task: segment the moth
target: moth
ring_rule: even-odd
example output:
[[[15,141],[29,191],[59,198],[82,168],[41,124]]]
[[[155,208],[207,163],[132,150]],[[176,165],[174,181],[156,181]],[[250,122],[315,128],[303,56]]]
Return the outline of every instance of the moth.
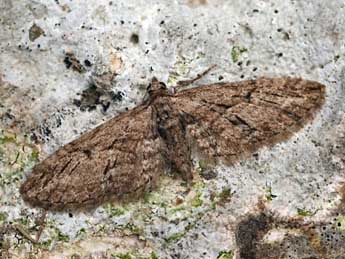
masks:
[[[61,148],[33,168],[32,172],[20,187],[20,192],[24,200],[33,206],[37,206],[49,210],[56,210],[95,207],[107,201],[133,194],[140,195],[155,188],[159,181],[160,176],[166,170],[170,170],[190,182],[193,177],[193,167],[192,158],[197,157],[212,166],[221,163],[232,166],[238,160],[246,158],[263,146],[271,146],[276,143],[287,139],[311,120],[325,101],[325,86],[317,82],[296,78],[285,77],[283,78],[264,78],[228,83],[215,83],[173,93],[168,90],[165,84],[154,78],[148,90],[148,98],[139,106],[115,117]]]

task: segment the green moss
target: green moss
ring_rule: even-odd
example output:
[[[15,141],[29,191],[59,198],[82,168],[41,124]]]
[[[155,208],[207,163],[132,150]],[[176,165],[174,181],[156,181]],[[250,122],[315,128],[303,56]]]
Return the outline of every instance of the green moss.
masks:
[[[152,204],[157,205],[163,208],[166,208],[168,205],[167,206],[166,202],[162,201],[162,197],[160,193],[156,192],[146,192],[144,195],[144,203]]]
[[[144,203],[150,203],[151,193],[152,192],[145,192],[143,197]]]
[[[8,216],[9,215],[5,212],[0,212],[0,225],[4,222],[5,222]]]
[[[86,232],[85,228],[80,228],[82,229],[79,229],[76,235],[77,238],[81,239],[85,238],[86,234]]]
[[[219,201],[217,202],[222,203],[224,203],[230,200],[231,197],[233,193],[231,192],[231,188],[227,187],[226,187],[219,193],[218,197]]]
[[[30,141],[26,135],[22,135],[18,136],[14,134],[1,131],[0,134],[0,166],[3,170],[0,175],[0,186],[5,187],[12,184],[20,181],[23,177],[22,173],[24,169],[32,167],[36,163],[38,159],[39,153],[37,148]]]
[[[3,187],[19,181],[23,178],[22,177],[21,173],[22,169],[18,170],[0,175],[0,187]]]
[[[168,79],[167,82],[168,85],[175,85],[177,81],[177,77],[178,79],[177,75],[173,74],[170,74]]]
[[[218,254],[217,259],[233,259],[233,252],[231,251],[222,251]]]
[[[248,51],[245,47],[237,46],[233,46],[231,52],[231,58],[234,63],[235,63],[239,61],[239,56],[240,58],[241,54]]]
[[[201,171],[201,173],[205,171],[207,168],[207,163],[204,161],[203,160],[199,160],[198,163],[198,168],[197,168],[200,173]]]
[[[27,217],[29,216],[26,216],[22,217],[18,219],[18,223],[25,226],[29,226],[30,222],[29,218]]]
[[[193,184],[193,189],[196,190],[201,190],[205,188],[205,183],[203,181],[199,181]]]
[[[275,196],[272,192],[272,187],[270,186],[269,185],[266,189],[266,196],[265,196],[267,200],[267,201],[271,201],[278,196],[276,194]]]
[[[114,208],[112,204],[109,203],[107,204],[103,207],[108,215],[112,217],[115,217],[120,216],[125,214],[125,211],[121,208],[115,207]]]
[[[191,204],[193,207],[198,207],[202,206],[203,202],[203,200],[201,198],[201,193],[198,193],[194,199],[193,200]]]
[[[57,228],[57,239],[58,241],[69,242],[70,239],[68,235],[64,234],[59,230]]]
[[[113,259],[114,258],[119,259],[159,259],[157,255],[153,252],[150,252],[152,253],[148,256],[134,255],[130,253],[112,254]]]
[[[188,207],[180,205],[180,206],[173,208],[168,211],[170,214],[175,214],[177,212],[183,211],[187,209]]]
[[[176,233],[166,238],[165,239],[166,242],[168,243],[172,243],[176,242],[185,236],[187,234],[184,232],[180,232],[182,233]]]
[[[52,244],[52,240],[50,239],[45,241],[44,241],[36,243],[35,245],[34,243],[34,246],[39,248],[48,250],[50,249]]]
[[[16,141],[16,136],[11,136],[3,135],[5,136],[0,136],[0,144],[12,143],[17,144]]]
[[[119,254],[115,256],[116,258],[123,259],[132,259],[132,256],[128,253],[124,254]]]
[[[150,259],[159,259],[157,255],[156,256],[155,252],[151,252],[151,254]]]
[[[128,224],[124,227],[132,232],[132,234],[138,235],[142,235],[144,233],[143,229],[142,229],[139,227],[133,224],[130,223]]]
[[[318,210],[315,210],[313,213],[312,211],[301,208],[297,208],[297,214],[300,216],[306,217],[307,216],[311,216],[315,215]]]
[[[35,149],[33,149],[31,155],[31,160],[35,162],[39,160],[39,151]]]

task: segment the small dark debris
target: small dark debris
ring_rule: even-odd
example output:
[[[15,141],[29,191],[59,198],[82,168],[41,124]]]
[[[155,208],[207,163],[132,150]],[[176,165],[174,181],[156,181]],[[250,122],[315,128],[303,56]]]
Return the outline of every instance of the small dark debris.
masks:
[[[31,129],[30,140],[35,143],[38,143],[38,138],[35,132],[34,133],[35,129]]]
[[[43,134],[48,137],[49,136],[51,135],[51,131],[48,127],[44,126],[43,125],[42,132]]]
[[[34,41],[42,35],[44,35],[44,30],[42,28],[35,24],[33,24],[29,30],[29,37],[30,41]]]
[[[215,170],[209,169],[205,169],[207,170],[203,170],[200,172],[200,176],[206,180],[210,180],[216,178],[217,176],[217,172]]]
[[[220,75],[218,78],[219,82],[220,81],[224,79],[224,77]]]
[[[97,104],[101,104],[100,99],[100,98],[103,94],[103,91],[102,91],[95,86],[97,85],[91,84],[87,89],[82,92],[80,100],[73,100],[73,104],[80,108],[81,111],[91,111],[95,109]]]
[[[139,42],[139,35],[135,33],[133,33],[130,38],[130,41],[134,44],[138,44]]]
[[[119,91],[115,92],[117,93],[111,92],[110,91],[110,96],[113,101],[120,101],[118,102],[122,101],[124,93],[123,95],[123,92]]]
[[[289,40],[290,38],[290,34],[287,32],[282,33],[284,34],[283,39],[285,40]]]
[[[88,67],[91,67],[92,65],[92,63],[87,59],[85,60],[84,61],[84,65]]]
[[[81,100],[74,99],[73,101],[74,102],[72,103],[78,107],[82,106],[81,105]]]
[[[95,84],[94,83],[90,83],[89,87],[83,91],[80,95],[80,99],[75,99],[73,100],[73,104],[78,107],[81,111],[90,111],[95,110],[99,105],[104,113],[105,112],[106,112],[109,108],[112,102],[118,102],[122,101],[123,97],[124,94],[120,91],[119,91],[115,93],[112,91],[108,91],[103,89],[99,87]]]
[[[5,112],[5,117],[11,120],[15,119],[15,116],[13,115],[9,112]]]
[[[73,53],[68,52],[68,53],[65,54],[64,62],[65,64],[67,69],[68,69],[72,68],[73,70],[78,72],[81,73],[85,72],[85,68],[76,57]]]

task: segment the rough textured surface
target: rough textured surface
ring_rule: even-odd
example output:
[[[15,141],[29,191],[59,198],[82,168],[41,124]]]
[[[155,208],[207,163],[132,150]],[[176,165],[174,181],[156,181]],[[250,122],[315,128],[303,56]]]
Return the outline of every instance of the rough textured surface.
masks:
[[[287,138],[309,121],[324,102],[325,87],[318,83],[300,79],[286,78],[274,79],[263,78],[256,80],[252,80],[235,83],[225,83],[213,84],[171,94],[158,80],[153,80],[148,99],[138,107],[114,118],[63,147],[35,167],[26,182],[21,186],[20,191],[24,199],[34,206],[38,206],[49,210],[94,207],[112,198],[120,198],[125,195],[134,193],[141,196],[155,187],[160,175],[168,168],[174,173],[178,173],[187,181],[192,181],[192,156],[200,154],[198,158],[213,164],[221,162],[232,165],[240,158],[244,158],[257,151],[260,147],[272,145]]]
[[[0,2],[0,70],[2,85],[0,89],[0,244],[2,256],[9,255],[13,258],[210,258],[344,258],[345,221],[344,182],[345,159],[344,44],[345,26],[343,1],[306,0],[298,1],[235,0],[121,1],[88,0],[60,1],[4,0]],[[232,82],[264,76],[273,77],[291,76],[316,81],[326,86],[326,100],[320,111],[313,120],[288,140],[256,152],[249,158],[231,166],[220,165],[211,170],[203,161],[193,161],[196,173],[192,185],[186,186],[183,180],[162,176],[160,187],[154,192],[146,194],[143,200],[126,203],[108,203],[88,212],[49,212],[40,244],[35,245],[17,233],[5,231],[10,223],[25,227],[33,237],[38,229],[35,219],[41,211],[24,204],[19,193],[19,186],[30,174],[33,166],[67,143],[112,117],[142,103],[147,85],[154,75],[170,87],[178,81],[192,78],[212,64],[217,64],[217,68],[191,87],[219,82]]]

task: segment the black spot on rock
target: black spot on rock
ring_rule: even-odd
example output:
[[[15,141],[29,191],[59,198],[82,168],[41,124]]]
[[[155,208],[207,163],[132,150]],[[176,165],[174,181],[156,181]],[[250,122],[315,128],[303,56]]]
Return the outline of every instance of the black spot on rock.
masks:
[[[76,57],[73,53],[68,52],[68,53],[65,54],[65,57],[63,61],[65,64],[67,69],[73,69],[73,70],[78,72],[81,73],[85,72],[85,68],[84,67]]]
[[[130,41],[135,44],[138,44],[139,42],[139,35],[135,33],[133,33],[130,38]]]
[[[94,110],[99,106],[100,106],[103,112],[106,112],[109,108],[112,102],[118,102],[122,101],[123,97],[124,94],[120,91],[119,91],[115,93],[112,91],[108,91],[103,89],[99,87],[98,88],[96,84],[92,83],[91,82],[87,89],[84,90],[80,95],[80,99],[75,99],[73,100],[73,104],[78,107],[81,111],[90,111]]]
[[[123,92],[119,91],[115,92],[117,93],[113,92],[110,92],[111,99],[114,101],[122,101],[124,93],[123,95]]]
[[[91,67],[92,65],[92,63],[87,59],[85,60],[84,61],[84,65],[88,67]]]

